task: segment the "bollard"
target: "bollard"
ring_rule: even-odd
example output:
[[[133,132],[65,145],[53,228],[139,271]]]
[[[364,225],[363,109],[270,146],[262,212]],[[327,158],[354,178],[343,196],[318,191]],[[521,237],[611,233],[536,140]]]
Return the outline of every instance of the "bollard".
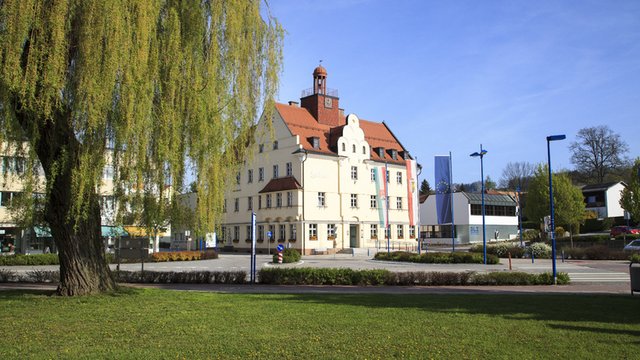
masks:
[[[278,252],[278,264],[282,264],[283,262],[283,254],[282,252]]]
[[[509,266],[509,270],[512,270],[512,263],[511,254],[512,253],[508,252]]]
[[[534,253],[532,249],[531,253],[532,265],[534,262]]]
[[[563,249],[561,252],[562,259],[562,263],[564,263],[565,258],[564,251]]]

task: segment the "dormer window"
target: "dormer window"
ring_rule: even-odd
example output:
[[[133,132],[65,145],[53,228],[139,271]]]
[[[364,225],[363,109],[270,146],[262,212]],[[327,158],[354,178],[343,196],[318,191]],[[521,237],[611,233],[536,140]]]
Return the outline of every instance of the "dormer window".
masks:
[[[377,154],[380,158],[385,158],[385,149],[382,147],[378,147],[374,149]]]
[[[318,149],[320,148],[319,137],[311,137],[308,139],[314,149]]]
[[[389,152],[390,155],[393,160],[397,160],[397,150],[393,149],[390,149]]]

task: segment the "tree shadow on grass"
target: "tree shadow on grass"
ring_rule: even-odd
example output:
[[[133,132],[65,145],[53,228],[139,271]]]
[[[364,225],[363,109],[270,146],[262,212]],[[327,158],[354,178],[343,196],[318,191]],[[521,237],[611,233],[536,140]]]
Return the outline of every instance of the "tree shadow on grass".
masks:
[[[435,313],[458,313],[477,314],[500,317],[507,319],[553,321],[569,323],[599,322],[604,323],[627,325],[640,325],[640,312],[631,311],[638,305],[638,300],[630,297],[611,295],[552,295],[472,294],[436,295],[428,294],[290,294],[288,295],[270,295],[276,297],[281,296],[284,301],[297,301],[307,303],[329,304],[339,306],[362,306],[372,308],[389,308],[393,309],[414,308]],[[640,334],[640,330],[632,332]]]

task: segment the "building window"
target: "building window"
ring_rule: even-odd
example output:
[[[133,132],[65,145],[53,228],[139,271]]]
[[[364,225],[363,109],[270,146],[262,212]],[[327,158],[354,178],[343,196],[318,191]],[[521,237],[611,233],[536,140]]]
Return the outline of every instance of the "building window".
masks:
[[[282,193],[277,193],[276,196],[276,206],[277,208],[281,208],[282,206]]]
[[[396,203],[398,211],[399,209],[400,211],[403,207],[403,204],[402,197],[398,197],[397,199],[397,203]]]
[[[253,170],[251,169],[249,169],[247,174],[248,178],[248,183],[252,183],[253,181]]]
[[[261,209],[262,207],[262,199],[261,195],[258,195],[258,209]]]
[[[334,224],[328,224],[327,227],[327,235],[329,240],[335,239],[336,231],[336,225]]]
[[[258,181],[260,182],[264,181],[264,169],[265,168],[261,167],[259,169],[259,177]]]
[[[293,204],[293,195],[291,191],[287,192],[287,207],[291,207]]]
[[[238,184],[239,186],[240,182],[240,172],[237,172],[236,177],[236,184]]]
[[[352,152],[355,153],[356,153],[356,146],[354,143],[352,146]]]
[[[268,230],[269,228],[269,240],[275,239],[275,225],[269,225]]]
[[[370,206],[372,209],[377,208],[377,196],[375,195],[371,195]]]
[[[279,235],[278,240],[280,240],[284,241],[286,237],[286,225],[284,224],[280,224],[279,227]]]
[[[246,228],[246,240],[249,241],[252,239],[251,225],[247,225]]]
[[[317,240],[317,224],[309,224],[309,239],[312,240]]]
[[[257,226],[258,232],[258,240],[263,241],[264,239],[264,227],[263,225],[259,225]]]
[[[403,182],[402,176],[402,172],[397,172],[397,184],[402,184]]]
[[[239,198],[235,198],[234,201],[234,211],[237,212],[239,211]]]
[[[259,144],[259,153],[263,153],[264,149],[264,145],[263,144]]]
[[[266,208],[271,208],[272,204],[272,201],[271,194],[267,194],[266,197]]]
[[[351,208],[357,208],[358,206],[358,201],[357,194],[351,194],[350,199]]]
[[[378,225],[376,224],[371,224],[370,229],[370,235],[371,239],[377,239],[378,235]]]
[[[221,237],[223,241],[227,240],[227,236],[225,235],[227,235],[226,228],[227,227],[223,226],[221,228]]]
[[[223,213],[226,213],[227,211],[227,199],[224,199],[223,206]]]
[[[376,173],[375,169],[371,169],[371,181],[374,182],[376,181]]]
[[[409,235],[411,239],[415,239],[416,235],[415,237],[415,226],[410,226],[409,229]]]
[[[312,146],[315,149],[319,149],[320,147],[319,141],[319,137],[312,137],[310,138]]]
[[[321,207],[325,207],[325,192],[318,192],[318,206]]]
[[[344,143],[342,143],[342,151],[345,152],[346,150],[346,144]]]
[[[351,166],[351,179],[353,180],[357,180],[358,178],[358,170],[357,166]]]
[[[278,148],[278,142],[277,140],[273,142],[273,150],[277,150]]]
[[[289,239],[292,240],[296,240],[297,238],[297,228],[295,224],[291,224],[289,225],[290,233]]]
[[[389,183],[390,181],[389,175],[389,171],[387,169],[386,172],[386,182]]]
[[[482,211],[481,204],[471,204],[471,209],[470,207],[471,212],[471,215],[482,215]]]
[[[279,177],[279,169],[278,165],[273,165],[273,179],[275,179]]]
[[[403,239],[404,237],[404,226],[402,225],[397,225],[397,238],[399,239]]]
[[[362,148],[362,154],[366,154],[366,148],[364,145]]]
[[[238,226],[234,226],[234,236],[233,240],[235,241],[239,241],[240,235],[240,227]]]
[[[105,179],[112,179],[114,174],[114,169],[112,165],[106,165],[103,170],[102,178]]]
[[[292,164],[291,162],[287,162],[286,165],[286,176],[292,176]]]
[[[253,210],[253,199],[250,195],[247,199],[248,210]]]

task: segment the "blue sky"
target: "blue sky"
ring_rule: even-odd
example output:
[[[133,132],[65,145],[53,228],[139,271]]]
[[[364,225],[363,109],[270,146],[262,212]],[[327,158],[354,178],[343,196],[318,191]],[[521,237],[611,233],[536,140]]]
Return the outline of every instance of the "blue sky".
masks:
[[[421,177],[433,183],[433,156],[452,152],[454,182],[472,182],[480,179],[479,161],[468,156],[482,145],[489,152],[485,157],[485,174],[498,181],[506,164],[514,161],[546,162],[546,135],[567,134],[567,141],[552,143],[552,168],[571,169],[569,146],[580,128],[606,124],[629,145],[631,159],[640,155],[640,1],[498,1],[358,0],[269,0],[269,8],[288,32],[284,41],[284,64],[278,101],[299,100],[301,90],[311,87],[313,70],[321,60],[328,72],[327,87],[339,90],[341,107],[363,119],[387,123],[402,143],[424,167]]]

